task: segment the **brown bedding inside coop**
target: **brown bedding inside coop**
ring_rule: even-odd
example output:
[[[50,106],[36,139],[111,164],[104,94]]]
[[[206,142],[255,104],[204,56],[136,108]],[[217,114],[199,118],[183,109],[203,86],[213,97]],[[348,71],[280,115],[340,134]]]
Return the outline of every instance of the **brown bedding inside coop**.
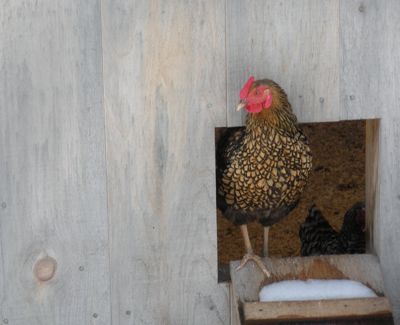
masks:
[[[313,171],[307,188],[298,207],[284,220],[271,227],[269,242],[269,255],[283,257],[300,255],[300,241],[298,235],[299,226],[307,216],[309,206],[314,203],[319,207],[330,224],[337,230],[341,227],[344,214],[348,208],[358,201],[365,200],[365,121],[347,121],[346,122],[332,123],[304,124],[303,129],[308,136],[313,153]],[[218,258],[221,265],[233,260],[240,260],[245,252],[242,238],[239,228],[234,226],[225,219],[218,213]],[[263,235],[262,225],[253,222],[249,227],[249,234],[255,250],[259,255],[262,251]]]

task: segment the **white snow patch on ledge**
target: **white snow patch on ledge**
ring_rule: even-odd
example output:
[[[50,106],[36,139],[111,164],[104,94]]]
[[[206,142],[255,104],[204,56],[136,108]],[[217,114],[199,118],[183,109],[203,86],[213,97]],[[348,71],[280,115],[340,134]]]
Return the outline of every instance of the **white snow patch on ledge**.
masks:
[[[349,280],[315,280],[311,279],[306,281],[296,280],[290,280],[272,283],[262,288],[259,294],[260,302],[283,301],[295,301],[318,300],[339,299],[362,298],[378,297],[375,292],[360,282]]]

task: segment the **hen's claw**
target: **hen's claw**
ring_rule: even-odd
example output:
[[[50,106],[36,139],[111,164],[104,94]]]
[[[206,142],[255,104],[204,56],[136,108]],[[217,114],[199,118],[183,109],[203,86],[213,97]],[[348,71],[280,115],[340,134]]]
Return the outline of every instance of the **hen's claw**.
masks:
[[[255,253],[249,253],[245,254],[240,264],[236,269],[236,271],[238,271],[244,267],[247,263],[250,259],[251,260],[259,267],[266,277],[270,277],[271,275],[270,273],[265,266],[263,262],[259,256],[254,254]]]

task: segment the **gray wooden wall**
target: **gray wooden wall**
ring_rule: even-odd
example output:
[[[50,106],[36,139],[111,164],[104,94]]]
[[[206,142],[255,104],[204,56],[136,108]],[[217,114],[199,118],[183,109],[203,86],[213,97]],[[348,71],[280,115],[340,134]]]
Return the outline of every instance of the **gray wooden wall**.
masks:
[[[217,266],[213,135],[215,126],[240,125],[244,119],[233,110],[240,87],[250,74],[274,79],[286,89],[301,122],[367,118],[380,118],[378,198],[374,223],[374,243],[384,274],[387,293],[393,303],[396,319],[400,323],[400,253],[397,240],[400,236],[400,148],[399,144],[400,100],[400,2],[396,0],[225,0],[204,1],[86,0],[63,1],[47,0],[2,0],[0,14],[0,324],[230,324],[229,287],[217,283]],[[33,273],[35,262],[49,255],[58,262],[54,278],[46,282],[37,281]]]

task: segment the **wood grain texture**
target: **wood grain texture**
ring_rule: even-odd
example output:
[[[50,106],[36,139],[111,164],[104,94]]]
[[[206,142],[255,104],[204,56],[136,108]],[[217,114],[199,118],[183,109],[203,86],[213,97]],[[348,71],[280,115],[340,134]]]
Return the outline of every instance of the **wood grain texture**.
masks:
[[[339,320],[344,320],[369,319],[374,318],[380,324],[392,324],[391,306],[387,298],[383,297],[377,297],[375,298],[341,299],[336,300],[302,301],[268,302],[269,303],[258,302],[248,303],[244,304],[244,317],[246,325],[267,324],[276,324],[277,322],[316,321],[320,324],[324,320],[336,321]]]
[[[400,279],[398,275],[398,270],[400,266],[400,258],[399,251],[393,248],[400,235],[399,231],[400,227],[398,213],[400,207],[399,184],[400,177],[398,165],[400,158],[400,149],[397,140],[399,136],[398,128],[400,112],[399,108],[400,100],[398,92],[400,84],[400,44],[398,35],[400,27],[400,3],[396,1],[386,1],[384,6],[380,1],[367,0],[369,1],[341,1],[340,9],[341,25],[341,90],[342,118],[365,118],[376,117],[381,118],[379,130],[379,157],[378,190],[379,198],[376,208],[377,213],[374,222],[373,240],[375,249],[380,257],[381,265],[385,281],[386,293],[392,302],[395,321],[400,323]]]
[[[0,13],[0,251],[0,322],[11,324],[110,324],[110,299],[109,267],[106,197],[106,181],[104,115],[102,104],[102,71],[100,6],[98,1],[19,1],[3,1]],[[55,276],[47,281],[38,281],[34,274],[34,264],[48,255],[56,260]],[[47,280],[51,276],[43,276],[42,280]]]
[[[380,121],[379,150],[379,190],[378,214],[374,221],[374,242],[375,248],[379,257],[384,278],[386,293],[392,304],[396,323],[400,323],[400,278],[399,274],[400,264],[400,253],[398,248],[398,241],[400,237],[400,220],[399,216],[400,206],[400,170],[399,166],[400,156],[400,147],[398,139],[400,138],[400,118],[394,117],[390,120],[390,115],[386,116]]]
[[[184,2],[106,0],[102,2],[108,184],[108,199],[110,222],[113,323],[119,324],[229,324],[228,287],[217,283],[217,247],[215,197],[214,126],[226,124],[224,21],[225,7],[224,1],[196,1]]]
[[[237,294],[235,291],[235,290],[234,286],[230,285],[230,298],[229,296],[230,304],[230,325],[241,325],[240,317],[239,312],[239,308],[238,303]]]
[[[377,118],[390,115],[400,117],[400,98],[398,90],[400,86],[400,41],[399,37],[400,25],[400,2],[396,0],[389,0],[384,2],[377,0],[340,0],[340,85],[341,119],[356,119]]]
[[[381,118],[379,130],[378,196],[373,236],[374,247],[379,257],[385,282],[386,293],[392,304],[396,323],[400,323],[400,279],[398,272],[400,265],[400,254],[397,245],[397,241],[400,236],[400,221],[399,217],[400,205],[400,171],[399,173],[400,150],[398,139],[400,135],[398,128],[400,120],[400,98],[398,90],[400,86],[400,44],[399,40],[400,20],[400,1],[390,0],[383,3],[377,0],[355,1],[348,1],[342,0],[340,4],[341,33],[341,93],[342,119],[369,118],[374,117]]]
[[[243,116],[235,111],[240,89],[251,73],[258,79],[267,78],[272,79],[282,86],[286,91],[295,113],[301,122],[332,121],[340,119],[339,101],[339,1],[323,0],[250,0],[246,1],[235,0],[227,2],[227,86],[228,126],[237,126],[243,124]]]

